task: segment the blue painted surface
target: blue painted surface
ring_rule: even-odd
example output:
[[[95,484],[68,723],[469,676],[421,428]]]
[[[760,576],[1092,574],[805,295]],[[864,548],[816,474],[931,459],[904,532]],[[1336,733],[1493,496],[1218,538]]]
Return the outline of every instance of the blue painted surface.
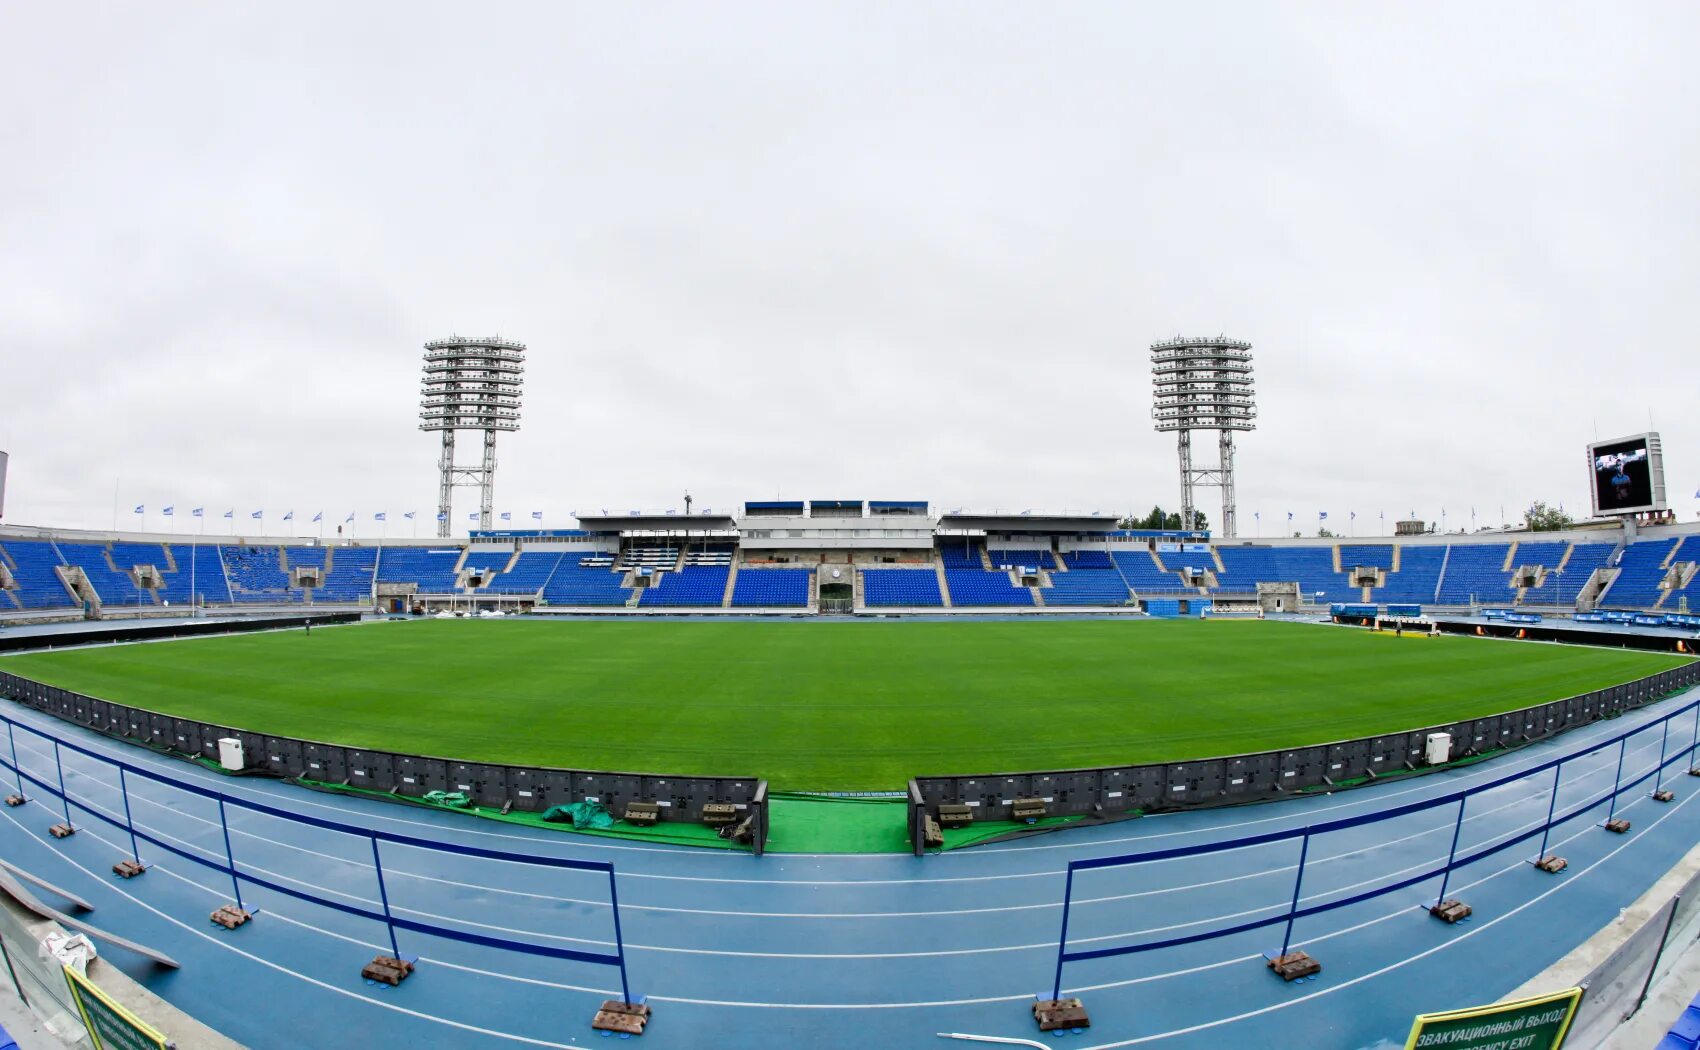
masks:
[[[1303,911],[1442,866],[1452,845],[1465,860],[1610,792],[1619,754],[1615,745],[1567,761],[1555,804],[1550,771],[1473,794],[1460,824],[1451,805],[1351,826],[1349,818],[1443,798],[1585,750],[1690,702],[1692,695],[1575,732],[1496,761],[1414,780],[1270,805],[1149,817],[929,857],[751,855],[575,838],[217,774],[114,742],[8,703],[5,713],[34,731],[17,733],[18,761],[34,776],[54,782],[53,738],[267,807],[386,836],[381,859],[388,908],[409,922],[602,954],[615,940],[605,875],[494,860],[495,850],[614,864],[633,994],[647,994],[657,1013],[642,1045],[654,1047],[942,1046],[941,1030],[1033,1038],[1030,999],[1051,989],[1067,864],[1256,835],[1268,840],[1236,850],[1076,871],[1068,943],[1076,952],[1196,934],[1286,913],[1294,893],[1302,827],[1337,826],[1312,838],[1299,897]],[[396,990],[363,984],[358,968],[390,947],[372,857],[370,835],[302,826],[261,810],[230,806],[231,851],[240,870],[274,885],[341,900],[350,910],[321,907],[255,883],[242,889],[256,921],[230,933],[207,924],[206,914],[231,897],[215,800],[131,775],[126,793],[140,831],[214,864],[204,868],[142,841],[148,875],[125,883],[109,871],[131,848],[124,832],[83,814],[74,838],[51,840],[46,827],[62,818],[49,796],[0,813],[0,848],[8,859],[95,902],[89,921],[172,953],[185,966],[166,974],[112,950],[108,959],[215,1027],[254,1047],[394,1041],[427,1046],[601,1046],[587,1023],[598,1002],[619,990],[612,968],[572,958],[542,958],[402,929],[400,950],[422,956],[417,973]],[[1554,829],[1550,849],[1571,861],[1558,877],[1531,867],[1537,839],[1457,867],[1447,890],[1476,909],[1472,921],[1450,928],[1426,915],[1441,878],[1295,920],[1291,940],[1324,963],[1319,979],[1288,986],[1267,973],[1260,955],[1280,948],[1285,923],[1139,953],[1069,962],[1062,991],[1085,998],[1094,1026],[1059,1045],[1207,1048],[1272,1045],[1359,1049],[1402,1039],[1414,1013],[1482,1003],[1510,991],[1610,921],[1700,839],[1700,779],[1666,776],[1678,799],[1662,805],[1647,798],[1663,744],[1671,772],[1685,769],[1694,726],[1680,722],[1669,736],[1650,727],[1625,745],[1619,813],[1635,823],[1625,837],[1602,831],[1603,804]],[[122,821],[124,798],[112,765],[63,748],[65,783],[74,799]],[[481,853],[447,855],[389,839],[449,841]]]

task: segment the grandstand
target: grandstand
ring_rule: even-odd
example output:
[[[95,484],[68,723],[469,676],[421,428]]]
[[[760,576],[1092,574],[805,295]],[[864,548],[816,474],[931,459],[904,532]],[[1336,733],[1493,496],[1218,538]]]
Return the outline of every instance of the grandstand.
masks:
[[[921,514],[907,501],[876,513],[864,504],[863,528],[846,529],[856,502],[831,500],[818,519],[806,513],[810,504],[751,504],[760,512],[715,517],[708,528],[682,516],[585,518],[581,529],[483,532],[465,541],[308,542],[221,537],[191,544],[170,536],[0,530],[0,619],[80,616],[86,603],[101,615],[155,615],[193,603],[201,607],[365,606],[403,600],[413,608],[488,602],[544,612],[745,610],[835,613],[903,609],[984,611],[1115,610],[1192,615],[1218,600],[1288,612],[1335,603],[1414,604],[1437,609],[1526,608],[1550,615],[1595,609],[1688,613],[1700,597],[1700,529],[1669,525],[1627,537],[1615,528],[1578,529],[1564,534],[1427,535],[1403,538],[1226,540],[1186,533],[1125,531],[1103,518]],[[842,577],[825,578],[826,566],[843,567]],[[846,596],[816,603],[823,589]]]

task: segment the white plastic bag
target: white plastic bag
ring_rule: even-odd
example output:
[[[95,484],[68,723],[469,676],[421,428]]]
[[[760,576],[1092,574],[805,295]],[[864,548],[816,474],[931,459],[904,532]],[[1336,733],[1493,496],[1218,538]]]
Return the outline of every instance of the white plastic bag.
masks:
[[[60,933],[50,933],[41,941],[40,954],[44,960],[56,961],[63,966],[69,966],[86,975],[88,962],[97,956],[95,945],[83,934],[68,935]]]

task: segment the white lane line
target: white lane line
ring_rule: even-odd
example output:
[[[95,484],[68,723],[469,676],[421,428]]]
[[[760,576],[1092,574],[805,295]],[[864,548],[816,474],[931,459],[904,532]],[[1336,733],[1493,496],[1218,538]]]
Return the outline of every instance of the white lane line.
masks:
[[[562,990],[604,995],[617,995],[617,990],[594,988],[524,977],[514,974],[486,970],[431,957],[427,961],[432,965],[499,979]],[[283,914],[278,903],[299,904],[291,898],[281,898],[281,901],[268,904],[264,914],[269,917],[309,931],[375,951],[387,951],[390,945],[363,941]],[[161,864],[150,864],[149,868],[196,888],[221,901],[228,901],[229,895],[219,888],[210,887],[196,879],[188,877]],[[82,829],[84,833],[122,853],[121,845],[92,830]],[[588,942],[612,946],[613,942]],[[627,945],[628,950],[635,946]]]
[[[596,841],[583,836],[570,844],[537,837],[472,828],[449,828],[444,825],[332,806],[304,798],[291,801],[296,808],[316,808],[339,814],[345,819],[356,814],[377,822],[427,828],[440,834],[454,834],[560,846],[567,849],[596,849],[686,856],[707,855],[730,859],[758,859],[742,852],[686,850],[676,847],[635,846]],[[956,851],[943,855],[954,862],[1036,850],[1085,849],[1116,844],[1198,834],[1214,834],[1234,829],[1294,820],[1300,814],[1285,814],[1207,827],[1088,841],[1068,841],[1017,846],[995,846],[973,851]],[[1455,777],[1417,779],[1439,781],[1431,789],[1443,793],[1462,788],[1478,778],[1495,778],[1542,761],[1540,753],[1526,747],[1502,758],[1482,763]],[[911,884],[915,879],[877,880],[724,879],[642,872],[621,873],[623,878],[671,881],[821,886]],[[1419,782],[1401,789],[1344,800],[1307,812],[1326,813],[1430,790],[1431,785]],[[772,854],[776,858],[841,862],[852,860],[895,860],[902,854]],[[925,876],[927,882],[983,881],[1050,876],[1049,872],[980,876]],[[182,770],[203,784],[228,783],[228,778],[206,772],[187,762]],[[1660,706],[1689,694],[1683,693],[1641,708],[1629,717],[1647,714],[1649,719],[1637,729],[1648,728]],[[90,748],[111,756],[107,741],[90,729]],[[1575,729],[1583,750],[1596,734],[1582,735],[1603,724]],[[1533,746],[1544,751],[1572,734],[1565,733]],[[280,805],[285,802],[274,794],[263,794],[252,801]],[[52,718],[20,705],[20,710],[46,721]],[[1141,820],[1184,815],[1180,812],[1150,815]],[[223,786],[219,790],[236,797],[251,797]],[[51,739],[51,734],[29,722],[28,728]]]
[[[577,1050],[577,1044],[555,1042],[479,1026],[404,1007],[330,984],[243,950],[226,940],[190,926],[110,882],[32,834],[9,813],[0,812],[11,823],[31,838],[52,850],[67,863],[109,889],[163,920],[207,942],[244,959],[323,990],[375,1007],[458,1030],[510,1041],[560,1050]],[[617,994],[609,991],[596,994]]]
[[[1275,1012],[1364,983],[1461,943],[1481,932],[1509,919],[1588,875],[1643,836],[1637,836],[1620,844],[1587,867],[1508,911],[1472,928],[1452,939],[1373,971],[1314,992],[1255,1010],[1187,1027],[1114,1042],[1098,1044],[1080,1050],[1112,1050],[1211,1029]],[[1690,795],[1648,825],[1648,830],[1657,826],[1699,795]]]
[[[1031,904],[998,906],[974,909],[964,909],[900,912],[781,913],[765,911],[739,911],[719,909],[704,909],[628,903],[627,908],[634,910],[750,918],[819,919],[845,919],[909,918],[1060,909],[1061,901],[1052,901]],[[1113,903],[1199,888],[1209,885],[1246,880],[1294,870],[1297,865],[1286,865],[1281,867],[1262,870],[1209,883],[1196,883],[1178,887],[1161,888],[1097,897],[1081,898],[1073,902],[1074,906]],[[508,890],[415,874],[398,869],[396,875],[441,883],[460,888],[538,898],[555,902],[607,908],[608,902],[604,900],[570,898]],[[1445,829],[1445,825],[1371,846],[1319,858],[1316,864],[1367,854],[1387,846],[1403,843]],[[1547,793],[1543,790],[1507,802],[1493,809],[1465,817],[1467,822],[1488,816]],[[259,866],[243,865],[250,870],[267,874],[297,885],[311,885]],[[289,850],[297,849],[294,845],[245,832],[238,833]],[[371,865],[305,850],[301,851],[369,870]],[[1607,765],[1602,765],[1569,780],[1572,785],[1603,772]],[[328,891],[373,907],[377,902],[357,895],[334,890]],[[958,954],[967,954],[977,951],[995,951],[1016,950],[1016,946],[998,946],[990,949],[966,949],[952,950]],[[168,806],[161,806],[170,812],[201,820],[211,826],[211,822]],[[687,953],[693,949],[656,947],[652,950],[670,950]],[[1113,939],[1117,936],[1135,936],[1152,931],[1136,931],[1128,934],[1114,935],[1106,939]],[[1629,753],[1636,754],[1651,749],[1653,745],[1649,743]],[[1256,913],[1259,909],[1219,917],[1226,918]],[[1360,882],[1351,887],[1337,889],[1331,892],[1341,892],[1367,883]],[[185,845],[191,845],[159,831],[162,837],[170,838]],[[1172,860],[1187,860],[1196,858],[1185,857]],[[431,916],[449,921],[445,916]],[[560,938],[567,940],[579,940],[574,938]],[[1614,759],[1611,768],[1616,768]],[[895,958],[902,955],[894,953]]]
[[[649,996],[650,1000],[657,1001],[677,1002],[685,1004],[715,1006],[728,1006],[742,1008],[804,1009],[809,1010],[850,1009],[895,1009],[984,1004],[986,1003],[1024,1001],[1031,998],[1031,992],[1012,995],[969,998],[968,999],[872,1004],[806,1004],[784,1003],[766,1003],[701,999],[685,997],[673,997],[653,995]],[[1163,973],[1146,975],[1121,981],[1079,988],[1069,989],[1076,992],[1105,990],[1151,982],[1178,976],[1183,976],[1219,968],[1236,963],[1261,958],[1257,955],[1248,955]],[[1398,917],[1408,915],[1411,910],[1407,907],[1400,907],[1394,911],[1340,930],[1305,939],[1305,943],[1314,943],[1340,936]],[[1466,890],[1483,884],[1511,871],[1520,870],[1525,862],[1520,861],[1467,884],[1460,888]],[[1592,871],[1626,847],[1630,842],[1625,842],[1587,868],[1577,874],[1577,877]],[[1401,966],[1406,962],[1421,958],[1449,945],[1440,946],[1385,968],[1376,974],[1383,973]],[[1648,828],[1655,827],[1682,806],[1687,804],[1695,795],[1683,800],[1652,823]],[[1515,914],[1524,908],[1561,888],[1562,884],[1507,913],[1505,917]],[[1594,826],[1590,824],[1579,830],[1574,834],[1560,841],[1560,845],[1567,843],[1593,830]],[[1169,1035],[1180,1034],[1195,1030],[1195,1028],[1165,1034],[1161,1036],[1154,1036],[1142,1037],[1131,1042],[1143,1042],[1158,1038],[1165,1038]],[[1240,1018],[1227,1019],[1235,1020],[1291,1005],[1291,1003],[1282,1003],[1259,1011],[1255,1011]],[[1088,1048],[1088,1050],[1109,1050],[1109,1047],[1131,1045],[1130,1043],[1109,1044],[1103,1048]],[[1207,1024],[1199,1027],[1208,1028],[1220,1023],[1227,1023],[1227,1020]],[[1495,919],[1477,928],[1483,928],[1501,920]],[[88,871],[71,860],[72,865],[86,872]],[[367,1001],[373,1001],[360,996],[354,996]],[[118,891],[128,898],[132,895]],[[215,938],[207,937],[217,943],[221,943]],[[8,815],[14,824],[19,823]],[[447,1021],[444,1023],[457,1024],[457,1022]],[[611,992],[602,992],[601,994],[614,994]],[[199,931],[191,931],[203,936]],[[386,1007],[390,1004],[378,1003]],[[170,920],[179,925],[183,924]],[[1324,992],[1314,994],[1328,994]],[[312,980],[303,976],[303,979]],[[308,926],[309,930],[315,928]],[[525,1037],[513,1037],[522,1039]],[[329,934],[334,937],[338,935]],[[283,968],[273,966],[278,969]],[[69,861],[68,857],[64,858]]]

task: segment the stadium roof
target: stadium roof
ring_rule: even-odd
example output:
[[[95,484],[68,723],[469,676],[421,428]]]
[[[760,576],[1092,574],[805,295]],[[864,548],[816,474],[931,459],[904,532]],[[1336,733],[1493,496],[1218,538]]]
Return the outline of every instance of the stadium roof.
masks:
[[[980,513],[955,511],[940,516],[937,527],[941,530],[954,529],[972,529],[990,532],[1079,533],[1106,533],[1116,530],[1119,518],[1113,514],[1086,513],[1070,514],[999,512]]]
[[[673,511],[638,511],[609,513],[605,511],[600,514],[580,513],[575,516],[583,528],[593,532],[610,532],[634,530],[686,530],[696,532],[727,530],[734,527],[734,519],[730,513],[697,512],[689,514]]]

